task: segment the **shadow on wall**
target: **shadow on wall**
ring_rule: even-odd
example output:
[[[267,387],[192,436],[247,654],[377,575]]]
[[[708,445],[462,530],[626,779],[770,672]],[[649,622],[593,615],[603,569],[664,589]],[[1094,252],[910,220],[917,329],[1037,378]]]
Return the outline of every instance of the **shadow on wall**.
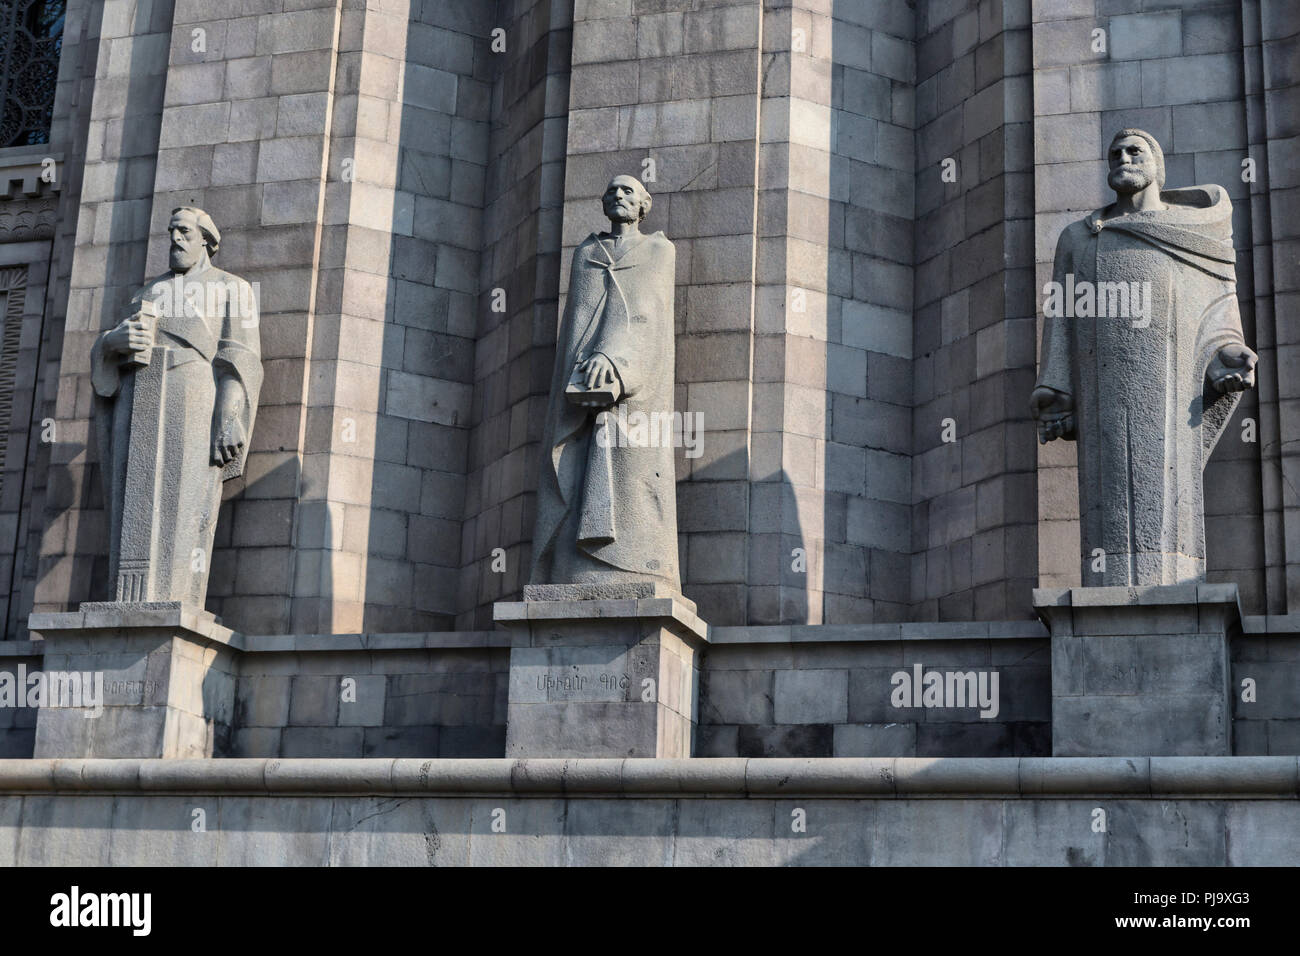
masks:
[[[120,113],[124,120],[122,136],[130,136],[132,150],[114,161],[111,182],[100,183],[100,192],[125,201],[97,204],[95,232],[108,235],[104,276],[128,278],[125,282],[106,286],[95,300],[99,305],[99,315],[87,316],[101,331],[115,325],[132,293],[145,279],[149,240],[148,221],[153,199],[154,165],[159,139],[165,84],[160,80],[166,68],[166,46],[161,47],[161,62],[153,47],[145,56],[136,42],[140,64],[117,82],[125,82]],[[44,511],[44,537],[62,528],[67,536],[52,558],[39,557],[35,576],[37,594],[43,581],[52,576],[66,577],[55,590],[73,606],[107,592],[107,514],[104,509],[99,459],[87,445],[59,442],[51,456]],[[171,0],[161,0],[154,6],[143,5],[134,15],[134,34],[148,34],[150,22],[171,22]],[[76,367],[89,369],[89,336],[79,336],[86,339],[86,355]],[[88,374],[77,388],[90,389]],[[102,5],[95,5],[96,21],[102,14]],[[83,400],[80,393],[74,397],[79,405]],[[98,35],[97,25],[89,35]]]
[[[474,0],[449,0],[423,5],[411,0],[401,90],[389,109],[400,109],[382,355],[362,592],[364,630],[379,632],[446,630],[454,628],[458,593],[478,314],[486,306],[479,296],[493,55],[489,51],[490,33],[497,20],[497,4]]]

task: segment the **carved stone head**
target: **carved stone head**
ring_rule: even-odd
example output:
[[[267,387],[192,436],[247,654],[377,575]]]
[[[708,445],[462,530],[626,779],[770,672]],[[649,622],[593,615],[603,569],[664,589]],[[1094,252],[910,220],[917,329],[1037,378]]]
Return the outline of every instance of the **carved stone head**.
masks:
[[[612,222],[642,222],[651,209],[652,198],[638,178],[628,175],[619,175],[612,179],[602,197],[602,203],[606,217]]]
[[[1165,166],[1162,148],[1153,135],[1140,129],[1128,128],[1119,131],[1112,140],[1108,153],[1109,172],[1108,183],[1117,194],[1134,194],[1153,186],[1157,191],[1164,186],[1165,178]]]
[[[216,253],[220,240],[220,234],[210,215],[196,207],[179,207],[173,210],[168,229],[170,242],[169,265],[173,272],[188,272]]]

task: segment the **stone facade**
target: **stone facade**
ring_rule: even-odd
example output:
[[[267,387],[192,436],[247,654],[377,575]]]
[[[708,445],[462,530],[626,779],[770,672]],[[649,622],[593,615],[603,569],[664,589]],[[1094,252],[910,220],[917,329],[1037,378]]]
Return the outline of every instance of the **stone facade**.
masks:
[[[598,198],[614,174],[640,176],[655,199],[642,228],[675,244],[676,409],[704,416],[701,454],[674,449],[681,593],[699,615],[671,732],[693,755],[717,758],[1051,758],[1054,721],[1066,683],[1050,617],[1039,623],[1034,590],[1079,588],[1079,521],[1074,443],[1038,444],[1028,402],[1035,383],[1042,296],[1060,230],[1106,200],[1106,147],[1120,127],[1148,129],[1164,144],[1169,186],[1218,183],[1232,201],[1238,300],[1246,342],[1259,354],[1258,387],[1244,395],[1204,472],[1207,581],[1239,589],[1240,627],[1224,629],[1220,754],[1285,757],[1300,753],[1300,458],[1300,346],[1284,319],[1300,294],[1300,82],[1293,67],[1300,12],[1285,0],[263,0],[215,6],[188,0],[69,0],[49,144],[0,150],[0,553],[0,678],[40,669],[57,616],[111,596],[101,458],[92,429],[91,347],[147,276],[163,272],[170,210],[199,205],[221,225],[220,265],[258,288],[264,386],[245,474],[225,484],[206,606],[230,632],[230,708],[204,756],[263,758],[505,758],[519,648],[493,607],[525,608],[548,393],[573,252],[599,221]],[[1029,833],[1063,804],[1039,800],[1012,822],[1015,795],[944,807],[942,826],[981,829],[1008,861],[1171,862],[1175,848],[1031,852]],[[1211,834],[1284,828],[1293,807],[1195,803],[1196,826]],[[998,677],[997,711],[919,701],[926,670],[950,682]],[[0,705],[0,757],[30,758],[37,752],[37,708]],[[326,834],[332,816],[364,813],[362,798],[336,795],[302,807]],[[530,802],[551,853],[581,835],[548,824],[564,800]],[[82,797],[99,827],[170,797],[133,797],[116,810]],[[933,860],[900,844],[846,852],[845,860]],[[931,813],[922,799],[872,810],[915,829]],[[336,862],[374,852],[324,842],[312,852]],[[3,842],[17,825],[0,816],[0,859],[35,859]],[[699,800],[677,825],[713,833]],[[1164,679],[1139,647],[1140,687]],[[675,811],[667,800],[639,805],[647,820]],[[430,813],[473,814],[441,794]],[[1130,807],[1135,820],[1157,812],[1147,792]],[[703,848],[678,833],[679,863]],[[53,808],[61,795],[23,798]]]

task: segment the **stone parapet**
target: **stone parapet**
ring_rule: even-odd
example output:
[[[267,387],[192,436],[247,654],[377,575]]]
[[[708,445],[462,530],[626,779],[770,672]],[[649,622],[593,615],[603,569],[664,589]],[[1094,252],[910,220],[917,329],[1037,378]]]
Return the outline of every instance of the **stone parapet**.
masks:
[[[1300,800],[1300,757],[1131,757],[1047,758],[831,758],[809,759],[755,758],[687,759],[624,758],[516,759],[234,759],[181,761],[148,759],[0,760],[0,794],[50,793],[387,794],[542,796],[812,797],[929,798],[960,799],[972,797],[1077,798],[1113,797]]]

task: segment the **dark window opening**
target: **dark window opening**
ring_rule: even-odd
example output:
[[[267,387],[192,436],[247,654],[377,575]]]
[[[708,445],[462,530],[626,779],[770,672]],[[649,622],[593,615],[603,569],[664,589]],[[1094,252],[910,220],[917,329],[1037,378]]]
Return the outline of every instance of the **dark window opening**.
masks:
[[[3,103],[3,113],[0,117],[0,147],[20,146],[48,143],[49,138],[65,14],[66,0],[0,0],[0,97]]]

